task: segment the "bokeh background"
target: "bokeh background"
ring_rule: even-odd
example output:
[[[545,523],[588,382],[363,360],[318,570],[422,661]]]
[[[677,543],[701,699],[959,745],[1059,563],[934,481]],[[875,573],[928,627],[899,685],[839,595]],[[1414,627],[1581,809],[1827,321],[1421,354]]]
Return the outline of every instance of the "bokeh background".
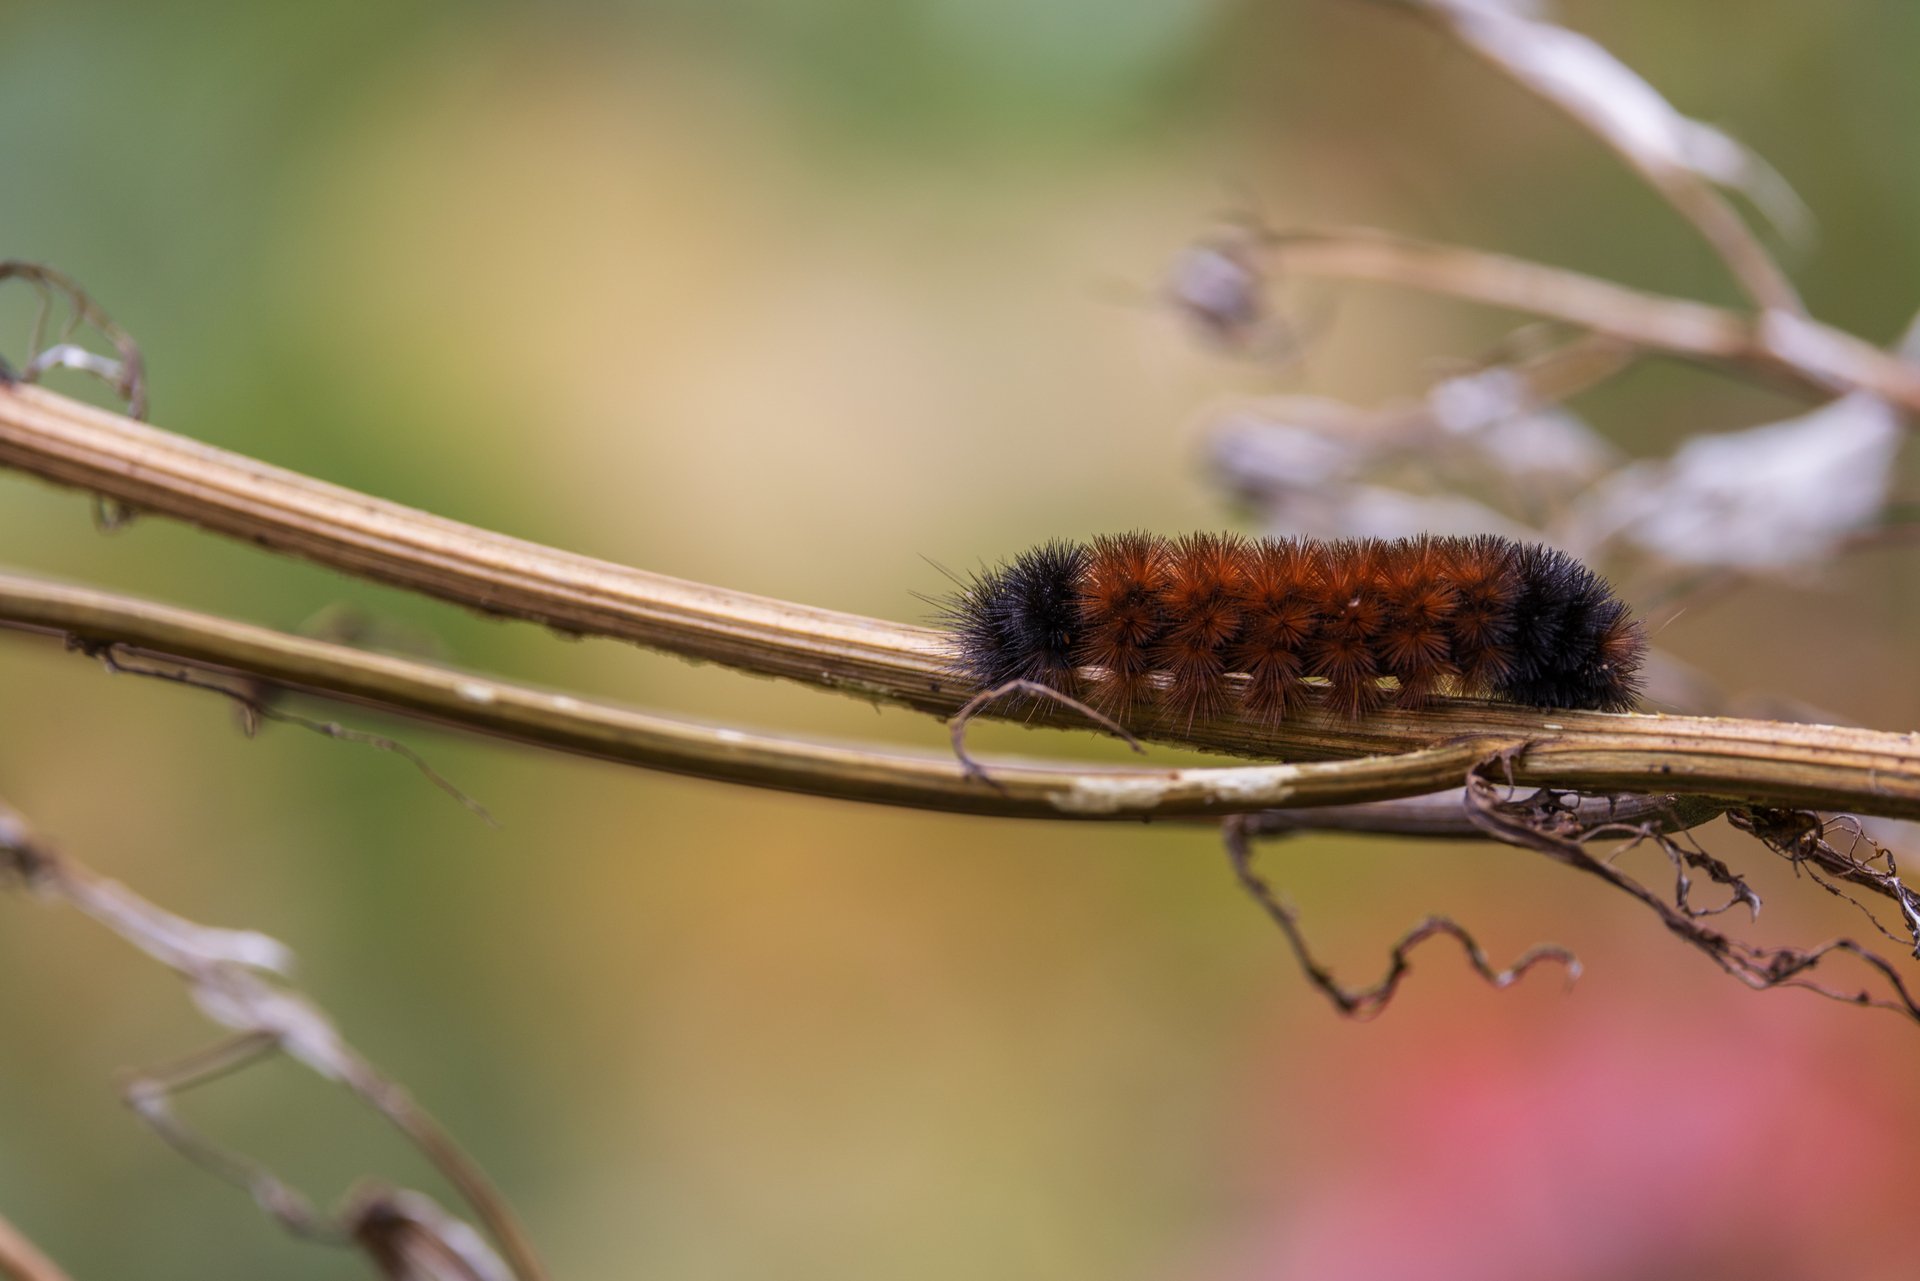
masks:
[[[450,516],[670,574],[887,617],[923,618],[940,574],[1057,534],[1221,526],[1233,517],[1194,462],[1206,407],[1258,390],[1404,395],[1500,332],[1495,319],[1407,294],[1344,292],[1334,325],[1297,366],[1207,349],[1157,295],[1168,262],[1224,213],[1256,205],[1274,223],[1361,223],[1507,250],[1719,302],[1736,298],[1694,235],[1590,138],[1432,33],[1358,0],[890,0],[268,4],[0,2],[0,251],[73,273],[144,343],[161,426]],[[102,672],[41,642],[0,640],[0,793],[76,854],[192,919],[267,930],[298,950],[306,989],[481,1158],[563,1277],[1638,1278],[1908,1277],[1920,1032],[1890,1016],[1735,986],[1628,904],[1514,849],[1300,838],[1267,856],[1328,956],[1355,981],[1377,974],[1393,937],[1430,910],[1468,921],[1499,956],[1549,938],[1577,949],[1588,974],[1570,994],[1548,973],[1496,994],[1437,945],[1383,1020],[1350,1026],[1313,995],[1203,829],[989,823],[734,790],[386,725],[505,820],[490,831],[394,757],[277,726],[249,741],[215,698]],[[74,913],[0,899],[0,1208],[81,1277],[361,1276],[356,1258],[288,1240],[238,1193],[178,1161],[117,1103],[118,1074],[210,1039],[171,977]],[[1790,264],[1817,314],[1886,341],[1920,304],[1920,7],[1888,0],[1583,1],[1562,10],[1693,113],[1733,129],[1797,185],[1821,232]],[[355,602],[467,664],[731,724],[938,747],[935,723],[633,650],[473,617],[152,520],[101,536],[83,497],[0,475],[0,558],[291,629],[331,602]],[[1916,724],[1912,555],[1894,548],[1691,610],[1659,639],[1733,688],[1784,693],[1888,729]],[[288,1067],[217,1085],[185,1105],[189,1117],[330,1201],[363,1173],[442,1190],[375,1117]],[[1696,370],[1654,365],[1607,392],[1594,421],[1634,453],[1791,411],[1779,396]],[[1806,940],[1865,924],[1721,832],[1761,872],[1765,937]],[[983,727],[981,746],[1097,754],[1090,739]]]

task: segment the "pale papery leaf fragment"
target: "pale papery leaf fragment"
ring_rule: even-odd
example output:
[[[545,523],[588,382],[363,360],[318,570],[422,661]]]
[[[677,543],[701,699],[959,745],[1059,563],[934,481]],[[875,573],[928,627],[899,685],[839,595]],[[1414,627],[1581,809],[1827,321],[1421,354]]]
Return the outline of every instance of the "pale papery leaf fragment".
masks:
[[[1682,114],[1650,83],[1592,38],[1548,21],[1549,7],[1529,0],[1404,0],[1444,23],[1457,37],[1539,95],[1557,104],[1651,177],[1708,182],[1744,194],[1781,235],[1798,242],[1809,237],[1813,221],[1807,207],[1782,176],[1752,150],[1722,130]]]
[[[83,910],[162,963],[181,972],[208,967],[235,966],[282,975],[292,972],[293,954],[284,944],[260,932],[205,926],[190,922],[154,905],[111,880],[103,879],[90,883],[78,901]]]
[[[1833,555],[1850,536],[1877,522],[1891,487],[1893,465],[1907,432],[1901,415],[1883,401],[1857,392],[1803,415],[1735,432],[1697,436],[1684,442],[1669,460],[1636,463],[1613,474],[1582,497],[1571,522],[1570,544],[1592,548],[1617,538],[1676,565],[1724,567],[1748,571],[1779,571],[1812,565]]]
[[[1603,474],[1620,460],[1618,450],[1579,416],[1560,408],[1552,408],[1488,423],[1475,440],[1483,456],[1495,468],[1516,479],[1586,482]]]
[[[1228,412],[1211,428],[1205,444],[1207,463],[1222,486],[1258,508],[1271,531],[1326,537],[1401,537],[1424,533],[1462,534],[1496,532],[1517,538],[1538,538],[1540,533],[1473,498],[1441,492],[1416,492],[1392,482],[1411,468],[1430,479],[1439,460],[1444,470],[1502,476],[1563,494],[1582,487],[1617,463],[1618,451],[1579,417],[1556,405],[1538,405],[1524,378],[1503,367],[1441,380],[1422,399],[1371,410],[1313,395],[1269,397]]]
[[[1208,430],[1205,446],[1208,462],[1226,484],[1246,496],[1266,501],[1276,494],[1297,490],[1312,490],[1349,483],[1366,464],[1372,452],[1372,440],[1349,425],[1356,413],[1353,407],[1336,400],[1311,397],[1283,397],[1264,401],[1256,408],[1228,413]]]
[[[1620,453],[1586,422],[1561,405],[1540,403],[1533,386],[1520,370],[1507,365],[1497,365],[1440,381],[1427,391],[1424,404],[1425,417],[1435,428],[1470,445],[1496,470],[1517,478],[1590,481],[1618,462]]]

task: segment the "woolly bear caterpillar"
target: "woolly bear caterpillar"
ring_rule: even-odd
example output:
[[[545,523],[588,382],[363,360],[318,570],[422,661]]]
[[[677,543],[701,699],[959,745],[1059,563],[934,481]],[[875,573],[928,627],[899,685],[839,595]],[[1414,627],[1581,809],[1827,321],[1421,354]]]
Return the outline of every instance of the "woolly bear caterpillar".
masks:
[[[1064,693],[1084,692],[1093,704],[1119,715],[1149,704],[1190,722],[1240,706],[1256,717],[1275,721],[1315,701],[1352,718],[1392,703],[1418,708],[1442,688],[1539,707],[1623,711],[1633,707],[1646,645],[1642,629],[1599,576],[1564,552],[1495,536],[1315,541],[1198,533],[1175,539],[1129,532],[1081,543],[1053,541],[972,576],[941,604],[959,675],[982,690],[1025,679]]]

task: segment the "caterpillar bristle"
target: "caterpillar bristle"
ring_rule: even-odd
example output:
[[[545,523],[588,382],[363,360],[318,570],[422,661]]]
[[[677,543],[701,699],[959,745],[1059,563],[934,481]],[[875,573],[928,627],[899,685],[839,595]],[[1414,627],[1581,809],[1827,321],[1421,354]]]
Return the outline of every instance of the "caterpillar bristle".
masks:
[[[980,688],[992,688],[1017,679],[1032,680],[1069,693],[1075,688],[1078,663],[1074,638],[1078,624],[1077,601],[1087,559],[1087,550],[1071,542],[1055,541],[1030,550],[1003,565],[973,574],[949,600],[944,615],[954,636],[960,668]]]
[[[1314,542],[1201,533],[1174,539],[1129,532],[1078,543],[1051,542],[970,578],[945,603],[942,619],[953,636],[957,674],[982,689],[1023,678],[1085,696],[1104,711],[1120,717],[1150,705],[1176,724],[1210,719],[1236,707],[1257,720],[1278,721],[1317,701],[1334,713],[1358,718],[1389,704],[1421,708],[1445,689],[1543,707],[1625,711],[1633,706],[1646,646],[1642,630],[1598,575],[1561,551],[1493,536]]]
[[[1165,703],[1172,713],[1188,722],[1215,717],[1228,706],[1228,648],[1241,629],[1243,608],[1240,599],[1245,553],[1243,541],[1232,535],[1193,534],[1176,541],[1168,558],[1168,573],[1159,597],[1162,634],[1153,652],[1154,664],[1169,674]]]
[[[1163,628],[1162,596],[1169,582],[1169,552],[1163,541],[1144,532],[1099,537],[1093,541],[1076,597],[1075,612],[1081,639],[1079,654],[1084,664],[1097,670],[1089,692],[1094,704],[1114,716],[1124,715],[1144,698],[1154,666],[1153,651]]]
[[[1486,535],[1448,541],[1452,544],[1444,548],[1445,573],[1456,589],[1456,603],[1451,622],[1452,660],[1466,692],[1486,694],[1511,671],[1513,659],[1508,646],[1513,630],[1512,608],[1517,589],[1513,568],[1519,545],[1496,536]]]
[[[1372,544],[1344,541],[1326,544],[1317,564],[1317,581],[1303,584],[1304,591],[1316,602],[1319,626],[1307,649],[1308,674],[1325,678],[1329,685],[1324,699],[1332,710],[1354,718],[1380,705],[1376,634],[1384,613],[1374,579],[1377,559]]]
[[[1398,680],[1397,705],[1416,709],[1428,703],[1441,679],[1459,675],[1451,659],[1447,626],[1458,604],[1458,591],[1446,577],[1446,561],[1432,538],[1410,540],[1403,555],[1383,557],[1379,578],[1387,616],[1381,630],[1381,666]]]
[[[1318,579],[1304,546],[1296,540],[1267,540],[1249,544],[1239,588],[1243,623],[1240,636],[1228,650],[1228,664],[1249,675],[1245,701],[1248,711],[1261,720],[1275,723],[1306,705],[1311,693],[1303,679],[1306,647],[1318,628],[1319,608],[1312,594],[1302,588]]]

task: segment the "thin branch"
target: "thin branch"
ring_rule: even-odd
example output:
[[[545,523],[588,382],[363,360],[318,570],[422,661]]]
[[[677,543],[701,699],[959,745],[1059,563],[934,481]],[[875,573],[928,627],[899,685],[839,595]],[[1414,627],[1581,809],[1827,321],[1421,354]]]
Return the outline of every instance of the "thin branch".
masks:
[[[1455,788],[1444,792],[1355,805],[1288,810],[1268,810],[1245,816],[1240,826],[1249,838],[1269,838],[1301,832],[1346,832],[1413,836],[1428,839],[1484,841],[1487,834],[1468,815],[1465,788]],[[1728,804],[1710,797],[1649,794],[1611,797],[1590,796],[1580,798],[1576,812],[1585,821],[1647,826],[1656,832],[1677,833],[1709,822],[1728,811]]]
[[[340,1218],[343,1226],[388,1281],[512,1281],[505,1264],[467,1224],[455,1218],[421,1193],[375,1185],[357,1189]]]
[[[1663,142],[1679,145],[1680,130],[1700,131],[1699,125],[1682,117],[1649,85],[1586,36],[1529,17],[1520,11],[1448,0],[1385,0],[1388,7],[1421,19],[1448,34],[1483,61],[1561,111],[1622,158],[1699,233],[1758,307],[1798,313],[1805,310],[1789,279],[1748,224],[1698,168],[1679,159]],[[1726,150],[1745,151],[1719,134]]]
[[[1473,971],[1496,990],[1510,987],[1536,965],[1547,961],[1563,966],[1570,986],[1581,975],[1581,964],[1571,951],[1555,945],[1539,945],[1524,952],[1510,967],[1495,970],[1484,949],[1470,932],[1448,917],[1427,916],[1400,938],[1391,950],[1387,973],[1371,987],[1356,989],[1344,987],[1310,949],[1295,908],[1283,901],[1254,865],[1253,824],[1236,817],[1223,824],[1223,836],[1233,870],[1241,885],[1280,929],[1308,981],[1330,1001],[1340,1013],[1365,1022],[1385,1010],[1411,968],[1411,952],[1428,938],[1450,936],[1461,946]]]
[[[1281,278],[1310,277],[1370,282],[1444,295],[1573,324],[1650,351],[1734,366],[1823,396],[1846,391],[1865,391],[1920,416],[1920,368],[1858,337],[1786,310],[1769,310],[1755,317],[1701,303],[1644,291],[1583,274],[1506,255],[1431,243],[1360,228],[1274,231],[1266,236],[1273,272]]]
[[[1834,938],[1808,948],[1754,944],[1715,929],[1686,904],[1684,878],[1672,905],[1606,859],[1588,852],[1586,841],[1603,833],[1587,830],[1555,794],[1540,792],[1515,800],[1491,776],[1502,762],[1489,761],[1468,776],[1468,812],[1488,835],[1503,842],[1539,852],[1569,868],[1591,875],[1630,896],[1652,911],[1671,934],[1711,959],[1721,969],[1750,988],[1798,987],[1853,1005],[1886,1009],[1920,1024],[1920,1004],[1899,970],[1889,961],[1850,938]],[[1892,995],[1877,995],[1866,989],[1838,989],[1810,977],[1835,953],[1852,955],[1878,974]],[[1709,857],[1709,874],[1734,886],[1735,901],[1755,902],[1740,880]],[[1672,855],[1670,843],[1655,837],[1662,849]],[[1654,835],[1644,828],[1632,837]]]
[[[1287,805],[1341,804],[1433,791],[1453,785],[1490,740],[1478,739],[1367,759],[1229,768],[1126,770],[994,762],[992,787],[978,781],[952,756],[913,756],[776,738],[728,728],[695,725],[413,659],[377,654],[97,591],[0,574],[0,618],[87,651],[111,644],[122,655],[169,662],[366,705],[387,712],[596,758],[715,780],[830,797],[1004,817],[1103,820],[1212,815]]]
[[[721,589],[579,556],[440,518],[284,471],[32,388],[0,389],[0,462],[353,573],[480,609],[584,634],[612,636],[762,675],[777,676],[947,717],[974,693],[952,674],[949,639],[936,631]],[[1404,754],[1396,763],[1371,762],[1307,800],[1305,774],[1264,772],[1241,777],[1254,792],[1239,809],[1351,802],[1430,792],[1457,783],[1435,764],[1451,768],[1476,746],[1499,752],[1526,745],[1514,768],[1519,782],[1597,793],[1683,790],[1781,806],[1849,810],[1895,817],[1920,816],[1920,742],[1899,734],[1764,722],[1540,711],[1500,703],[1455,699],[1419,712],[1387,711],[1352,722],[1319,709],[1276,724],[1238,713],[1199,724],[1137,712],[1127,726],[1140,737],[1273,760]],[[209,647],[205,626],[153,608],[129,611],[108,599],[67,588],[64,601],[9,581],[0,617],[235,670],[294,687],[314,687],[308,651],[277,673],[257,629],[229,629]],[[1085,772],[1046,781],[1036,807],[1132,815],[1207,810],[1238,784],[1232,772],[1168,771],[1152,780],[1123,776],[1083,788]],[[1076,713],[1046,706],[985,712],[1038,724],[1074,724]],[[843,769],[814,770],[810,792],[848,795]],[[762,745],[748,741],[746,753],[724,752],[731,775]],[[668,769],[681,753],[661,751],[658,735],[651,745]],[[535,717],[552,722],[557,709],[550,695]],[[465,693],[468,703],[487,698],[484,683]],[[343,683],[366,676],[365,661]]]
[[[57,1265],[5,1218],[0,1216],[0,1276],[9,1281],[70,1281],[68,1274]]]
[[[512,1270],[469,1225],[445,1212],[422,1194],[370,1182],[355,1190],[340,1213],[328,1215],[262,1163],[214,1143],[180,1120],[171,1108],[172,1096],[242,1069],[279,1051],[274,1036],[246,1032],[168,1065],[139,1074],[125,1088],[126,1099],[140,1117],[166,1144],[209,1173],[247,1192],[256,1205],[296,1237],[322,1244],[359,1247],[385,1276],[398,1281],[535,1281],[538,1274]],[[457,1172],[469,1163],[462,1153],[440,1151],[415,1139],[443,1172]],[[490,1187],[461,1188],[470,1200],[495,1196]],[[409,1106],[402,1115],[425,1116]],[[445,1143],[437,1130],[428,1137]]]
[[[178,1118],[171,1107],[173,1095],[272,1057],[278,1050],[278,1037],[268,1032],[252,1031],[233,1036],[173,1063],[140,1072],[125,1082],[121,1092],[131,1110],[169,1147],[213,1177],[245,1191],[256,1206],[296,1237],[324,1244],[343,1245],[348,1238],[302,1194],[257,1160],[226,1148],[206,1138]]]
[[[291,954],[276,940],[255,932],[206,927],[174,915],[57,850],[36,835],[22,817],[0,801],[0,870],[44,896],[69,904],[179,975],[204,1015],[240,1035],[128,1086],[128,1099],[165,1139],[208,1169],[251,1191],[280,1222],[303,1234],[329,1236],[304,1199],[256,1163],[198,1138],[172,1118],[166,1104],[171,1091],[237,1070],[269,1052],[282,1053],[327,1080],[343,1085],[402,1132],[466,1198],[477,1220],[491,1233],[519,1281],[542,1281],[547,1276],[513,1210],[483,1172],[409,1095],[350,1046],[321,1009],[277,980],[291,967]]]
[[[1392,455],[1402,452],[1429,467],[1444,450],[1442,440],[1496,419],[1516,417],[1564,402],[1615,377],[1642,356],[1640,349],[1601,334],[1585,333],[1540,350],[1511,351],[1539,330],[1561,326],[1541,322],[1518,330],[1495,350],[1476,360],[1446,363],[1441,374],[1416,397],[1396,399],[1374,405],[1355,405],[1313,397],[1257,397],[1229,402],[1262,420],[1299,424],[1318,434],[1367,440],[1370,453]],[[1442,404],[1453,391],[1474,388],[1473,423],[1463,428],[1459,408]]]
[[[129,417],[144,418],[147,405],[144,360],[138,344],[69,276],[43,264],[10,259],[0,261],[0,283],[10,279],[23,280],[39,292],[42,302],[35,319],[25,367],[16,373],[0,359],[0,386],[19,378],[32,382],[53,367],[74,368],[107,382],[126,404]],[[116,359],[106,359],[70,341],[82,325],[90,326],[116,348]],[[54,293],[67,299],[71,314],[51,347],[43,346]]]
[[[1858,819],[1848,814],[1826,819],[1805,811],[1770,809],[1734,809],[1727,817],[1734,828],[1750,833],[1766,847],[1808,873],[1823,889],[1856,904],[1881,934],[1902,942],[1920,959],[1920,894],[1903,884],[1892,852],[1865,834]],[[1873,913],[1835,882],[1843,883],[1889,899],[1899,908],[1906,935],[1898,935],[1884,927]],[[1845,831],[1851,839],[1843,851],[1827,840],[1830,831]],[[1872,853],[1866,859],[1859,858],[1856,848],[1864,842]]]
[[[1510,755],[1518,782],[1586,793],[1681,793],[1899,817],[1920,816],[1920,742],[1912,736],[1849,728],[1734,719],[1545,712],[1488,702],[1455,699],[1421,712],[1385,711],[1356,723],[1311,713],[1276,727],[1231,721],[1158,736],[1197,746],[1233,746],[1243,750],[1374,753],[1356,759],[1223,768],[1130,769],[994,764],[995,788],[971,779],[956,760],[799,742],[732,729],[698,726],[417,660],[375,654],[105,592],[0,574],[0,620],[51,636],[240,676],[513,740],[686,775],[829,797],[1006,817],[1103,820],[1218,815],[1256,810],[1350,804],[1429,794],[1455,787],[1475,762],[1493,754]],[[1036,723],[1056,716],[1047,704],[1024,709]],[[800,647],[812,638],[795,630],[781,644]],[[896,625],[862,619],[876,632]]]
[[[953,753],[967,776],[999,786],[986,769],[967,752],[965,744],[966,729],[973,717],[998,700],[1018,693],[1028,700],[1053,702],[1077,712],[1096,725],[1123,739],[1136,754],[1145,754],[1146,749],[1131,733],[1103,713],[1061,691],[1032,680],[1014,679],[975,695],[950,720],[950,736]]]
[[[390,737],[308,717],[275,706],[250,692],[204,675],[189,667],[157,667],[124,660],[115,644],[76,640],[73,649],[99,660],[108,672],[160,680],[214,693],[232,701],[245,717],[243,728],[250,738],[261,720],[290,724],[339,741],[359,743],[404,759],[438,789],[452,797],[489,826],[497,828],[501,824],[485,806],[438,771],[416,750]],[[249,682],[250,688],[259,688],[258,682]]]

